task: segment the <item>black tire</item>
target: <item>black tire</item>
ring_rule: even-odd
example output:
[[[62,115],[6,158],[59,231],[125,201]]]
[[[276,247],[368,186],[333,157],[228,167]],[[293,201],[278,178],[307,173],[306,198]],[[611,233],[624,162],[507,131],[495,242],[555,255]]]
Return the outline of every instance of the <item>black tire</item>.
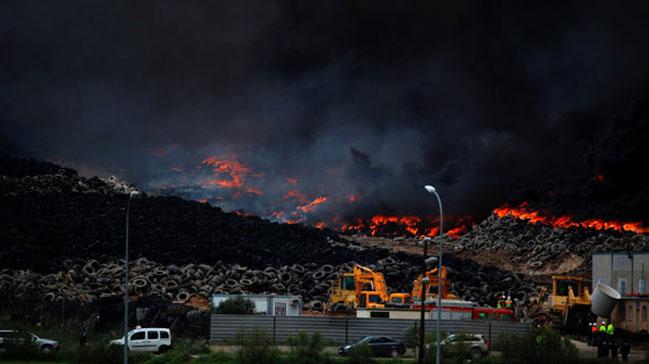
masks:
[[[162,354],[168,351],[169,349],[169,347],[165,345],[163,345],[159,347],[158,352],[158,353]]]
[[[46,344],[42,346],[41,347],[41,351],[44,353],[50,353],[54,352],[54,347],[52,345]]]

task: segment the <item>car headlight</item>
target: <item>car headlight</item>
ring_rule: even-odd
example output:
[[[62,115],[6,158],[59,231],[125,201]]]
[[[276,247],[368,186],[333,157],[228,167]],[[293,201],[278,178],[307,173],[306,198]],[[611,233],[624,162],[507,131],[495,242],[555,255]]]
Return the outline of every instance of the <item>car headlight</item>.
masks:
[[[351,345],[348,345],[342,348],[345,350],[347,350],[351,349]]]

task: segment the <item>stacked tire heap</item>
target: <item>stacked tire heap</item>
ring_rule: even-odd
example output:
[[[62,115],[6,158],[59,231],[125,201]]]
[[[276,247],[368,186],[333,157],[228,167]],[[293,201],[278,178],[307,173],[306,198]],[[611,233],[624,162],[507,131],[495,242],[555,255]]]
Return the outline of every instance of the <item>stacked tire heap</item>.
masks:
[[[410,292],[413,279],[421,272],[421,257],[400,253],[391,253],[385,249],[361,247],[342,239],[334,232],[296,225],[277,224],[257,218],[227,213],[216,207],[172,197],[151,196],[144,194],[131,201],[131,254],[134,264],[131,277],[134,295],[154,294],[174,300],[183,299],[193,293],[275,292],[303,295],[308,308],[319,309],[326,299],[329,282],[338,272],[350,269],[354,261],[384,273],[388,286],[396,291]],[[62,168],[53,164],[23,159],[0,157],[0,230],[2,237],[0,285],[11,294],[25,297],[33,294],[35,300],[91,300],[121,293],[121,258],[124,238],[124,218],[128,187],[123,182],[81,178],[74,170]],[[445,258],[454,293],[465,298],[493,305],[498,294],[508,291],[523,300],[533,285],[492,267],[481,267],[476,263]]]
[[[233,294],[266,293],[301,295],[305,301],[305,310],[321,311],[327,299],[331,282],[337,279],[339,273],[352,271],[353,262],[337,265],[318,265],[314,263],[286,265],[261,269],[252,269],[236,264],[225,264],[221,262],[214,264],[163,265],[140,257],[129,265],[129,294],[136,297],[157,296],[169,301],[185,302],[195,293],[209,298],[212,294],[224,293]],[[92,302],[98,299],[123,295],[123,261],[103,263],[92,259],[84,262],[65,261],[67,269],[56,273],[40,274],[30,270],[13,270],[3,269],[0,273],[0,292],[5,295],[28,301],[64,302]],[[451,287],[452,292],[466,299],[485,304],[493,304],[499,295],[507,292],[524,301],[530,292],[537,290],[534,285],[523,281],[520,276],[502,272],[494,268],[472,267],[460,263],[461,271],[450,268],[449,273],[454,280]],[[412,279],[418,274],[418,268],[407,261],[400,261],[391,256],[380,260],[370,268],[384,273],[389,286],[399,292],[410,291]]]
[[[472,230],[455,241],[454,252],[468,251],[472,254],[477,255],[485,251],[498,251],[507,252],[513,263],[526,265],[531,268],[542,268],[549,262],[564,254],[572,253],[584,258],[583,266],[590,267],[592,253],[599,252],[622,251],[646,251],[649,247],[649,235],[626,232],[609,231],[603,232],[590,229],[578,228],[561,229],[541,224],[532,224],[510,217],[500,218],[495,215],[491,215]]]

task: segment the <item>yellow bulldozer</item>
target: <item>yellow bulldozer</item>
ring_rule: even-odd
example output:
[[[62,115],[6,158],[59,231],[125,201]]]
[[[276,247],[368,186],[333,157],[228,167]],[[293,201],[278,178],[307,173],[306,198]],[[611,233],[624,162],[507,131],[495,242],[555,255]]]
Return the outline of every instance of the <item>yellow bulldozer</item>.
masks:
[[[582,277],[574,276],[552,275],[552,291],[546,300],[547,287],[540,288],[537,296],[532,299],[528,309],[528,317],[532,318],[536,324],[548,327],[560,328],[558,327],[580,329],[587,328],[589,320],[590,312],[591,300],[588,281]]]

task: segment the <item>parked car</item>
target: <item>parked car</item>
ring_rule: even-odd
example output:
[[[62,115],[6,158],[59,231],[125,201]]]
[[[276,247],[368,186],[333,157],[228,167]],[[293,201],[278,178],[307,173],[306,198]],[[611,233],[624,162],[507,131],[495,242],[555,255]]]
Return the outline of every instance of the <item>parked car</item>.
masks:
[[[463,344],[470,352],[473,359],[478,359],[485,355],[489,352],[490,347],[489,342],[483,335],[475,334],[463,334],[453,335],[453,334],[448,336],[444,339],[441,342],[442,347],[446,345],[458,345]],[[426,344],[427,350],[430,346],[430,344]],[[435,346],[435,342],[431,345]]]
[[[171,348],[171,333],[169,328],[144,328],[138,327],[128,333],[128,345],[129,351],[140,352],[164,352]],[[110,341],[110,345],[124,346],[124,337]]]
[[[339,348],[338,353],[343,356],[348,355],[350,351],[355,347],[367,344],[371,349],[374,356],[385,356],[396,357],[405,353],[406,351],[405,345],[401,342],[389,337],[379,336],[367,336],[352,344]]]
[[[0,350],[3,350],[7,344],[12,344],[21,345],[25,344],[25,340],[28,340],[39,349],[44,352],[55,352],[59,351],[60,347],[59,343],[57,341],[40,337],[32,333],[16,330],[0,330]]]

